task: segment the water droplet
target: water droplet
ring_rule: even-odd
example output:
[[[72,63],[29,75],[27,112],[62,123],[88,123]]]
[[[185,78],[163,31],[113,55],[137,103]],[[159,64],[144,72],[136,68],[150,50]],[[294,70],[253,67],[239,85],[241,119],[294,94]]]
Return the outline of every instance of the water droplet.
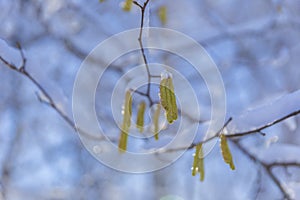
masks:
[[[265,144],[268,149],[270,146],[271,144],[272,146],[272,144],[277,142],[279,138],[278,136],[274,136],[270,138],[269,138],[266,142]]]
[[[295,131],[297,127],[297,123],[295,118],[293,116],[292,118],[286,119],[284,122],[284,123],[288,128],[290,131]]]
[[[93,147],[93,152],[97,154],[100,154],[102,152],[102,148],[99,146],[97,145]]]

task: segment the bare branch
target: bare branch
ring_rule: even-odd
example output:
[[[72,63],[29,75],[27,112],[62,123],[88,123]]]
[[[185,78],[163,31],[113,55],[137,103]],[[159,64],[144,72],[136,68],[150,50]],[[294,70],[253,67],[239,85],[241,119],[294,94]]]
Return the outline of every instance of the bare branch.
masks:
[[[139,7],[141,11],[140,29],[139,34],[138,40],[140,48],[144,62],[146,68],[148,81],[147,90],[147,92],[146,93],[151,107],[154,103],[150,95],[151,85],[151,81],[152,75],[151,75],[147,59],[144,48],[142,39],[143,35],[144,21],[145,15],[145,11],[147,6],[150,1],[151,0],[146,0],[143,5],[143,6],[137,2],[136,1],[132,2]]]
[[[261,131],[263,130],[274,125],[283,121],[289,118],[300,114],[300,109],[289,114],[274,121],[260,127],[253,130],[238,133],[226,134],[226,138],[243,137],[248,135],[260,133],[261,135],[266,136],[264,135],[266,134]],[[214,139],[220,135],[225,127],[231,122],[232,118],[229,118],[228,122],[227,120],[226,122],[221,129],[212,136],[208,138],[197,143],[194,143],[187,147],[187,146],[169,149],[165,149],[158,152],[162,153],[171,152],[177,151],[180,151],[188,149],[192,149],[199,144],[203,144],[208,142]]]
[[[143,6],[138,3],[137,1],[133,1],[133,3],[139,7],[141,9],[143,9]]]
[[[42,99],[40,95],[37,95],[39,100],[40,101],[44,103],[50,107],[58,113],[68,125],[74,129],[74,131],[79,131],[86,136],[91,139],[100,140],[104,139],[106,137],[100,136],[96,136],[88,133],[82,130],[78,127],[75,124],[72,119],[67,116],[58,106],[50,95],[43,87],[26,69],[26,58],[24,54],[23,50],[20,44],[18,42],[17,44],[17,48],[19,49],[22,61],[21,65],[18,67],[15,65],[9,62],[1,56],[0,55],[0,59],[4,64],[5,66],[15,71],[24,76],[28,79],[37,87],[41,94],[45,97],[46,101]]]
[[[260,127],[249,131],[241,132],[236,133],[227,135],[226,136],[230,138],[231,137],[238,137],[245,136],[251,134],[259,133],[263,135],[265,135],[266,134],[261,132],[261,131],[285,120],[289,118],[297,115],[300,114],[300,110],[296,110],[298,111],[295,111],[274,121]]]
[[[272,163],[268,164],[268,165],[270,168],[277,167],[299,167],[300,169],[300,162],[276,162]]]
[[[232,121],[232,118],[230,117],[219,131],[217,131],[217,133],[210,137],[197,143],[192,143],[190,146],[186,147],[187,146],[183,147],[173,148],[167,149],[163,149],[159,151],[159,153],[163,153],[179,151],[192,149],[196,146],[200,144],[203,144],[208,142],[218,137],[219,137],[219,136],[230,122]]]

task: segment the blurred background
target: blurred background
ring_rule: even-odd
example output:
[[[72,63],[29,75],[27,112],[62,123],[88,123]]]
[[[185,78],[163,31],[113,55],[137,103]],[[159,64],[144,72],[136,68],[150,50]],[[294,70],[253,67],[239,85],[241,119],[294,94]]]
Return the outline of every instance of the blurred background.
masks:
[[[205,160],[206,172],[205,182],[200,182],[198,177],[191,177],[192,151],[188,151],[178,160],[168,167],[151,173],[141,174],[127,174],[109,168],[100,163],[85,149],[77,133],[51,108],[39,102],[36,95],[37,89],[29,80],[0,63],[0,180],[0,199],[18,200],[37,199],[150,199],[168,200],[213,199],[282,199],[282,193],[264,169],[233,145],[231,149],[237,169],[232,172],[223,162],[218,148],[214,148]],[[300,57],[300,0],[255,0],[249,1],[227,0],[191,0],[187,1],[173,0],[150,0],[145,19],[146,26],[165,27],[185,33],[203,45],[218,67],[223,78],[227,97],[227,116],[241,116],[251,110],[258,108],[257,115],[245,119],[250,121],[262,113],[272,120],[287,112],[285,106],[291,111],[299,110],[300,104],[296,105],[288,95],[294,93],[299,101]],[[16,42],[22,43],[27,60],[27,69],[50,94],[62,110],[72,118],[72,90],[77,71],[82,61],[95,46],[107,38],[122,31],[139,27],[140,19],[140,11],[134,6],[130,12],[124,12],[121,7],[123,0],[106,0],[100,4],[98,0],[0,0],[1,13],[0,42],[0,55],[17,65],[22,62],[20,56],[14,47]],[[296,116],[265,130],[266,136],[255,135],[239,139],[240,143],[255,156],[267,161],[288,161],[299,162],[300,144],[300,118]],[[300,167],[279,167],[273,170],[280,183],[294,199],[300,199]],[[137,52],[116,61],[104,80],[108,88],[114,86],[117,77],[133,66],[142,63],[141,55]],[[203,97],[203,110],[209,110],[210,104],[205,85],[193,85],[194,75],[181,68],[190,82],[199,92],[199,98]],[[177,62],[176,58],[155,52],[150,61],[163,62],[171,66]],[[162,6],[166,7],[167,20],[165,24],[160,20],[159,11]],[[279,98],[283,99],[279,106],[268,107]],[[273,117],[273,107],[279,109]],[[104,90],[101,95],[106,95]]]

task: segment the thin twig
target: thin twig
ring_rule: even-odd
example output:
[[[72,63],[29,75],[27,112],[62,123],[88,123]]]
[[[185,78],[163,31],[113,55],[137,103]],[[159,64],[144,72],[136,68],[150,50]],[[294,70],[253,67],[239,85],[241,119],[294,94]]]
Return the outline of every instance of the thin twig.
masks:
[[[261,131],[285,120],[289,118],[297,115],[300,114],[300,110],[296,110],[298,111],[295,111],[278,119],[277,119],[274,121],[262,126],[252,130],[243,132],[240,132],[232,134],[227,135],[225,136],[229,138],[232,137],[238,137],[245,136],[250,134],[259,133],[263,135],[265,135],[265,133],[261,132]]]
[[[151,107],[153,105],[153,101],[150,95],[151,87],[151,79],[153,76],[151,75],[149,66],[145,52],[145,51],[142,38],[143,37],[144,21],[145,15],[145,11],[150,0],[146,0],[143,5],[142,5],[135,1],[132,2],[139,7],[141,12],[141,14],[140,27],[138,40],[140,48],[145,66],[146,67],[148,83],[147,86],[147,91],[146,93]]]
[[[139,95],[148,97],[148,94],[145,93],[138,90],[130,89],[130,91],[132,91],[134,93],[139,94]]]
[[[189,146],[181,147],[166,149],[165,150],[163,149],[157,152],[161,153],[165,153],[169,152],[168,153],[176,151],[180,151],[185,150],[192,149],[196,146],[200,144],[203,144],[208,142],[220,136],[220,135],[226,127],[232,120],[231,116],[225,123],[219,131],[212,136],[201,141],[196,143],[193,143]]]
[[[150,75],[151,78],[161,78],[161,76],[159,75]]]
[[[271,163],[267,165],[272,168],[275,167],[299,167],[300,169],[300,162],[273,162],[275,163]]]
[[[263,130],[274,125],[279,123],[289,118],[300,114],[300,110],[298,110],[293,112],[274,121],[262,126],[252,130],[243,132],[229,134],[225,134],[227,138],[242,137],[253,134],[261,133],[260,134],[264,136],[266,134],[261,131]],[[169,152],[180,151],[193,148],[199,144],[203,144],[208,142],[218,137],[223,130],[228,124],[232,119],[231,117],[224,125],[221,130],[220,130],[210,137],[197,143],[194,143],[189,146],[179,147],[177,148],[167,149],[159,151],[160,152],[164,153]]]
[[[17,42],[17,47],[19,50],[21,56],[22,62],[20,66],[18,67],[14,64],[9,62],[1,56],[0,55],[0,60],[9,68],[15,71],[24,76],[32,82],[38,89],[41,94],[44,98],[44,99],[39,95],[37,95],[39,100],[47,105],[57,112],[63,119],[65,121],[76,131],[77,131],[91,139],[100,140],[104,139],[106,137],[100,136],[96,136],[88,133],[82,130],[78,127],[75,124],[71,118],[70,118],[60,109],[51,96],[37,80],[26,70],[26,58],[24,54],[23,50],[20,44],[18,43]]]

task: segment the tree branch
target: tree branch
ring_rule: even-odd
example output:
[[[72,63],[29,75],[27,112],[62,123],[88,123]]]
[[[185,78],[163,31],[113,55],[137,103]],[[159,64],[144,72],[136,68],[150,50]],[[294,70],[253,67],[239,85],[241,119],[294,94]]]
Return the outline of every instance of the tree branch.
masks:
[[[220,135],[226,127],[232,120],[231,116],[225,123],[222,128],[218,131],[212,136],[208,138],[197,143],[193,143],[189,146],[187,148],[187,146],[175,148],[166,149],[162,149],[159,151],[157,152],[162,153],[167,153],[184,150],[188,150],[192,149],[196,146],[200,144],[203,144],[208,142],[220,136]]]
[[[18,44],[16,45],[19,50],[21,56],[22,62],[20,66],[16,66],[15,64],[9,62],[1,56],[0,55],[0,59],[4,64],[5,66],[17,72],[25,77],[33,83],[38,89],[40,93],[44,96],[46,100],[45,100],[39,95],[37,95],[39,100],[47,105],[57,112],[56,113],[60,115],[67,124],[75,131],[79,131],[90,139],[101,140],[106,138],[102,136],[96,136],[88,133],[82,130],[78,127],[76,125],[71,118],[68,117],[58,106],[50,95],[43,87],[26,69],[26,60],[27,60],[25,56],[22,48],[20,44]]]
[[[299,167],[300,169],[300,162],[276,162],[272,163],[268,164],[268,165],[270,168],[277,167]]]
[[[262,126],[255,129],[243,132],[234,133],[230,134],[226,134],[226,137],[229,138],[242,137],[250,135],[259,133],[263,136],[267,135],[261,131],[281,122],[289,118],[300,114],[300,110],[296,110],[298,111],[295,111],[274,121]],[[203,144],[208,142],[214,139],[220,135],[224,129],[232,119],[233,118],[229,118],[229,120],[224,124],[223,128],[219,130],[219,131],[209,138],[208,138],[197,143],[194,143],[189,146],[175,148],[171,149],[161,150],[162,153],[169,152],[179,151],[188,149],[192,149],[199,144]]]
[[[285,120],[289,118],[297,115],[300,114],[300,110],[296,110],[298,111],[295,111],[274,121],[260,127],[255,129],[243,132],[240,132],[232,134],[226,135],[226,137],[230,138],[234,137],[238,137],[245,136],[251,134],[259,133],[263,135],[265,135],[265,133],[261,132],[261,131]]]
[[[140,27],[139,35],[138,40],[144,63],[146,68],[147,73],[147,77],[148,81],[147,88],[146,96],[148,99],[151,107],[154,103],[150,95],[151,87],[151,78],[155,77],[152,75],[151,75],[147,59],[145,52],[145,51],[142,38],[143,36],[144,21],[145,15],[145,11],[147,6],[150,1],[151,0],[146,0],[143,5],[143,6],[137,2],[135,1],[133,1],[134,4],[139,7],[141,12]]]

